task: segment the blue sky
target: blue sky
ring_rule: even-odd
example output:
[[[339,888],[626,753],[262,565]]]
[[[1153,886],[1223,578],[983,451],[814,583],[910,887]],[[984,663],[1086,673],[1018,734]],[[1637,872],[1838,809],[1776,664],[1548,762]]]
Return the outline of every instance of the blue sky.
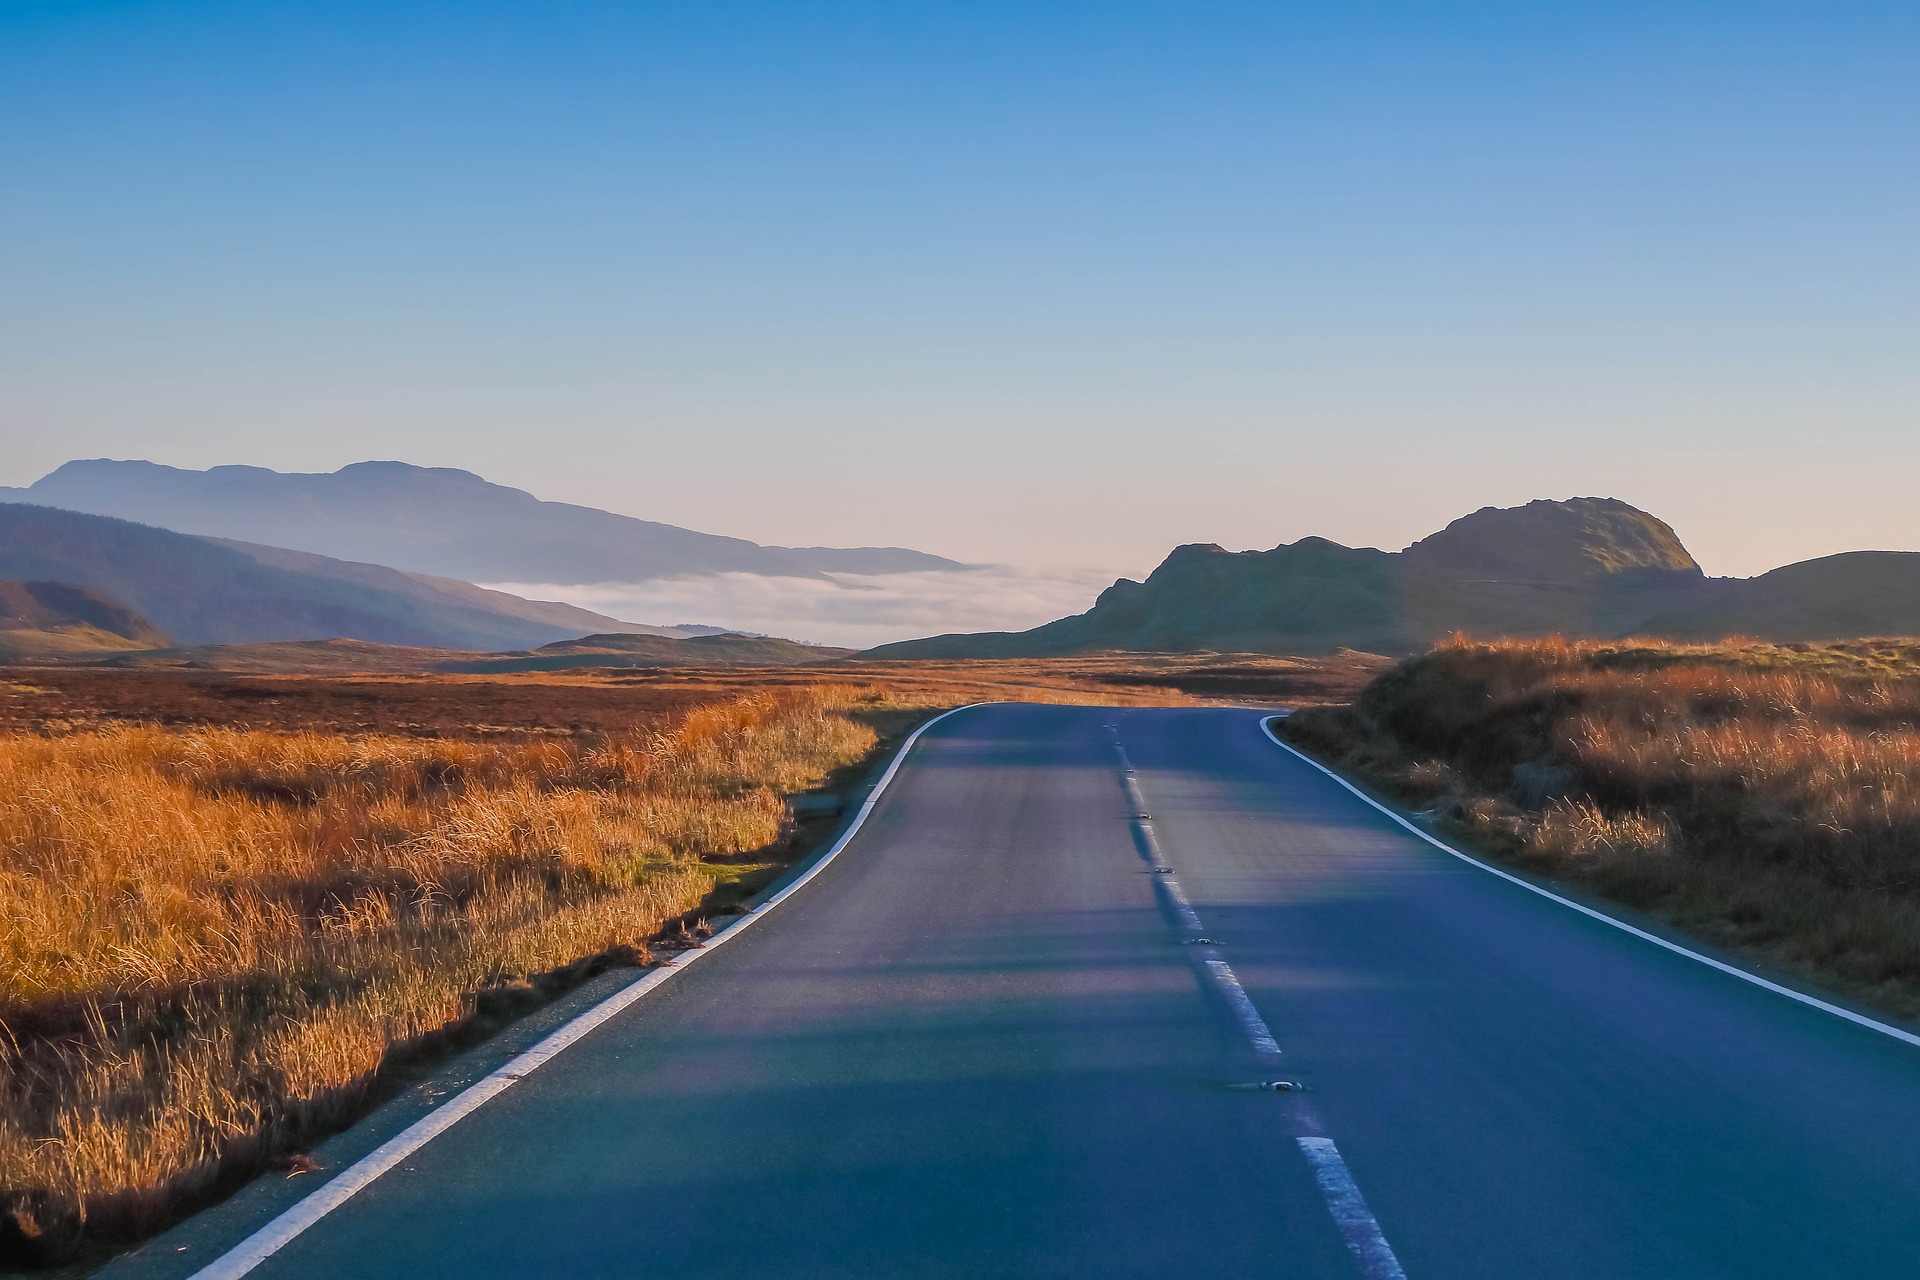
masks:
[[[1920,546],[1920,7],[1912,4],[505,4],[6,3],[0,21],[0,483],[24,483],[72,455],[327,469],[369,456],[464,467],[540,493],[767,542],[908,544],[967,558],[1143,571],[1177,541],[1266,547],[1311,533],[1395,548],[1473,507],[1582,493],[1619,495],[1666,516],[1712,572],[1740,573],[1847,548]]]

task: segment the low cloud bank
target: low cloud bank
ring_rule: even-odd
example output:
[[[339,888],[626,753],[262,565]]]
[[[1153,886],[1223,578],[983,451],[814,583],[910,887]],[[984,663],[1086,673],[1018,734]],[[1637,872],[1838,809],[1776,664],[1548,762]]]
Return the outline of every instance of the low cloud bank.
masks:
[[[835,574],[826,579],[779,578],[740,573],[656,579],[643,582],[572,585],[494,582],[486,585],[527,598],[562,601],[635,622],[662,625],[698,623],[854,648],[955,631],[1021,630],[1090,608],[1097,594],[1118,576],[1109,570],[991,566],[977,569],[881,575]]]

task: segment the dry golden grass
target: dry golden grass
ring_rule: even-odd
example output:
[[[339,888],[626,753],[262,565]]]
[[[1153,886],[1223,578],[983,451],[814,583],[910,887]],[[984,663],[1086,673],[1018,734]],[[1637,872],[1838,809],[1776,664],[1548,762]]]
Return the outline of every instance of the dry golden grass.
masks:
[[[781,797],[849,772],[931,710],[979,700],[1163,704],[1226,696],[1307,700],[1355,688],[1378,660],[1360,654],[1313,660],[1099,655],[1046,662],[836,664],[833,669],[616,670],[471,676],[324,676],[37,669],[0,685],[0,1010],[0,1261],[46,1261],[135,1239],[359,1115],[411,1066],[471,1040],[607,964],[645,962],[649,943],[763,883],[804,846]]]
[[[1390,661],[1373,655],[1341,652],[1309,659],[1227,654],[1097,654],[1055,659],[950,661],[848,661],[805,667],[743,668],[587,668],[556,672],[445,674],[254,672],[95,669],[80,667],[0,668],[0,732],[67,733],[122,724],[228,727],[485,740],[615,734],[653,726],[698,704],[768,689],[842,683],[885,691],[895,698],[928,707],[995,699],[1151,704],[1213,699],[1301,705],[1348,699]]]
[[[1458,638],[1398,667],[1371,684],[1352,708],[1304,710],[1286,728],[1294,742],[1361,770],[1491,850],[1577,880],[1724,944],[1739,947],[1907,1016],[1920,1013],[1920,648],[1905,640],[1791,647],[1733,641],[1713,646],[1545,641],[1478,643]]]
[[[641,960],[649,936],[783,836],[784,796],[861,761],[877,741],[853,689],[772,690],[690,710],[673,728],[585,742],[538,740],[499,744],[394,737],[126,726],[59,736],[0,737],[0,910],[10,924],[0,944],[0,1187],[14,1254],[56,1254],[82,1238],[133,1238],[265,1160],[347,1119],[364,1105],[384,1061],[533,990],[527,979],[570,965]]]
[[[990,697],[1142,704],[1203,701],[1299,706],[1348,700],[1392,661],[1378,655],[1340,649],[1332,654],[1302,657],[1223,653],[1166,654],[1107,652],[1045,659],[897,660],[852,659],[832,665],[835,670],[857,674],[905,694],[939,692],[965,700]]]

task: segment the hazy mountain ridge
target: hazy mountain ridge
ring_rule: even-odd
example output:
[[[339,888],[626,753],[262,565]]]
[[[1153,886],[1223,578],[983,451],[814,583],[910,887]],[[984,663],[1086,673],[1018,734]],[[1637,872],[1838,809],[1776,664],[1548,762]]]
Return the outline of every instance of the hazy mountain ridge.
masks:
[[[1397,554],[1310,537],[1266,551],[1232,552],[1205,543],[1179,547],[1143,582],[1122,579],[1102,593],[1090,610],[1025,632],[957,634],[881,646],[868,652],[872,657],[1037,657],[1103,650],[1199,650],[1312,653],[1343,646],[1386,653],[1411,652],[1447,634],[1712,637],[1746,634],[1785,642],[1920,632],[1920,552],[1860,552],[1790,565],[1754,579],[1709,579],[1665,521],[1613,498],[1577,498],[1476,511]]]
[[[625,630],[634,625],[565,604],[528,601],[473,586],[270,548],[227,543],[121,520],[34,505],[0,503],[0,579],[54,581],[98,591],[129,607],[182,645],[347,638],[385,644],[489,651],[522,649],[582,635]]]
[[[358,462],[331,473],[283,473],[251,466],[221,466],[198,472],[141,461],[72,460],[24,489],[0,489],[0,498],[129,520],[186,533],[286,548],[471,582],[530,582],[577,585],[735,572],[769,576],[819,577],[829,573],[872,574],[966,568],[958,562],[905,548],[778,548],[566,503],[549,502],[462,470],[386,462]]]
[[[561,602],[533,600],[456,579],[399,570],[376,564],[344,561],[312,553],[224,539],[206,540],[235,550],[264,565],[428,600],[459,608],[478,608],[561,630],[570,635],[604,626],[610,620],[603,614]],[[720,629],[697,626],[656,626],[619,622],[622,633],[662,637],[710,634]]]

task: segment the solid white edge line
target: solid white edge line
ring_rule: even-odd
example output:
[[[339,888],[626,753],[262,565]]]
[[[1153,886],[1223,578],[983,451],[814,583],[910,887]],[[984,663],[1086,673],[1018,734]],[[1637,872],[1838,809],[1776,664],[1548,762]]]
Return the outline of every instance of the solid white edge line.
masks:
[[[1608,914],[1562,896],[1450,846],[1367,794],[1333,769],[1292,747],[1273,732],[1273,721],[1282,717],[1269,715],[1261,720],[1260,727],[1267,738],[1280,748],[1333,779],[1336,783],[1422,840],[1449,855],[1540,896],[1673,953],[1685,957],[1763,989],[1914,1046],[1920,1046],[1920,1036],[1764,978],[1638,928]]]
[[[1327,1137],[1297,1137],[1298,1146],[1313,1167],[1316,1181],[1339,1231],[1367,1280],[1405,1280],[1405,1274],[1333,1141]]]
[[[231,1280],[247,1274],[314,1224],[433,1139],[663,983],[735,936],[797,892],[834,860],[859,831],[921,735],[947,717],[988,703],[976,703],[951,709],[922,723],[902,744],[847,829],[798,879],[706,941],[703,947],[687,952],[589,1008],[326,1182],[223,1255],[191,1275],[190,1280]]]

